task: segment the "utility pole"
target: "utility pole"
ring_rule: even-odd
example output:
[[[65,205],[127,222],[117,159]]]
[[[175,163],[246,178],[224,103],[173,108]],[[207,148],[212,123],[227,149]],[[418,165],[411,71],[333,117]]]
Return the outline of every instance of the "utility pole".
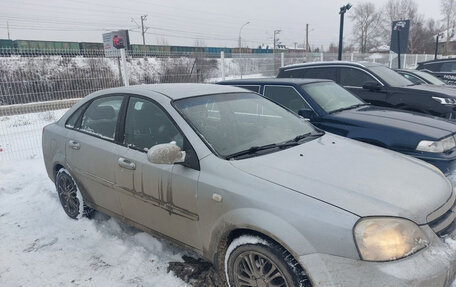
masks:
[[[7,20],[7,28],[8,40],[11,40],[10,33],[9,23]]]
[[[305,49],[308,54],[309,51],[309,24],[306,24],[306,45]]]
[[[277,39],[276,41],[276,35],[280,33],[282,31],[280,30],[274,30],[274,38],[273,42],[274,40],[273,47],[274,50],[272,51],[275,52],[277,44],[276,46],[276,43]]]
[[[144,21],[146,20],[147,16],[148,15],[144,15],[142,16],[141,17],[141,28],[142,32],[143,44],[145,47],[145,35],[146,29],[144,27]]]
[[[144,21],[146,21],[148,15],[143,15],[140,17],[141,21],[141,25],[138,24],[134,18],[131,18],[131,22],[133,22],[141,29],[141,33],[143,41],[143,45],[145,46],[145,35],[146,31],[150,28],[144,26]]]
[[[353,6],[349,3],[346,5],[341,7],[340,10],[339,15],[340,13],[340,26],[339,43],[338,60],[341,61],[342,59],[343,41],[343,37],[344,21],[344,17],[345,13]]]

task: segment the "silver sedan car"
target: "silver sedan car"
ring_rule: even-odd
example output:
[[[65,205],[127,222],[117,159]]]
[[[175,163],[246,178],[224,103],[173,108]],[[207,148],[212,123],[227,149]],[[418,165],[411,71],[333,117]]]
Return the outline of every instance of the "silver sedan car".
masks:
[[[235,87],[199,84],[166,84],[136,86],[99,91],[86,97],[73,107],[56,123],[46,126],[43,132],[43,152],[48,175],[55,183],[63,209],[70,218],[89,216],[95,210],[123,220],[143,230],[156,234],[195,251],[216,266],[227,285],[232,287],[251,286],[451,286],[456,270],[456,252],[446,240],[453,232],[455,215],[455,194],[450,183],[439,170],[424,162],[390,151],[320,131],[298,116],[255,93]]]

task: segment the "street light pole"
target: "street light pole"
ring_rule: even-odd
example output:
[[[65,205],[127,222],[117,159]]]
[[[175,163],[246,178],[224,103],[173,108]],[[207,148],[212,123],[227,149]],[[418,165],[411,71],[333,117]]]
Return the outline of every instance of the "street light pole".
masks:
[[[349,3],[346,5],[341,7],[340,10],[339,15],[340,13],[340,26],[339,43],[338,56],[338,60],[341,61],[342,59],[343,41],[344,20],[344,17],[345,13],[353,6]]]
[[[242,42],[241,33],[243,28],[251,22],[246,22],[246,23],[242,25],[239,31],[239,37],[238,44],[240,52],[242,52]]]

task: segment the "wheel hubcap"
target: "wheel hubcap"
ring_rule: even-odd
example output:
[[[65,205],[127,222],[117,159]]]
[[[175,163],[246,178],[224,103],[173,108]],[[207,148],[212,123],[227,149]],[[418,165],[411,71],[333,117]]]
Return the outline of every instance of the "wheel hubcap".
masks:
[[[252,251],[248,251],[239,255],[236,259],[234,265],[234,280],[237,287],[289,287],[281,271],[273,261],[260,253]]]
[[[79,201],[76,194],[77,192],[77,188],[73,180],[68,177],[68,175],[63,175],[59,177],[58,185],[57,186],[60,200],[65,211],[71,216],[77,216],[79,212]]]

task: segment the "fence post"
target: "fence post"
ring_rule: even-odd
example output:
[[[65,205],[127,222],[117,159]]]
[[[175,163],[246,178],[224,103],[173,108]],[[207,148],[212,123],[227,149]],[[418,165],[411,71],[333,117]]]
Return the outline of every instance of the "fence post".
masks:
[[[389,68],[393,68],[392,67],[393,56],[391,52],[389,54]]]
[[[418,64],[418,54],[416,54],[415,57],[415,68]]]
[[[281,52],[281,67],[285,66],[284,65],[284,52]]]
[[[122,74],[123,76],[124,86],[129,86],[129,75],[128,75],[126,59],[125,49],[120,49],[121,59],[122,60],[123,74]]]
[[[355,61],[354,60],[354,54],[352,51],[351,56],[351,62]]]
[[[427,61],[428,57],[428,56],[429,55],[425,54],[425,61]]]
[[[323,63],[324,60],[324,54],[322,51],[320,54],[320,58]]]
[[[221,56],[221,74],[222,80],[225,80],[225,63],[224,59],[225,59],[224,51],[221,51],[220,58]]]
[[[404,56],[403,59],[403,68],[407,69],[407,54],[402,55]]]

